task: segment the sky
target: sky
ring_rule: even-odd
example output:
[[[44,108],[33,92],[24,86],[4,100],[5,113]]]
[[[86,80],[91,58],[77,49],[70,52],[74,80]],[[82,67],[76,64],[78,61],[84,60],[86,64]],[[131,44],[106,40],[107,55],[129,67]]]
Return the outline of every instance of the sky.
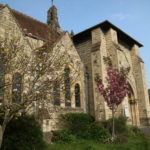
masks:
[[[54,0],[54,4],[58,9],[58,16],[61,27],[64,30],[70,31],[73,30],[75,34],[92,26],[104,21],[104,20],[108,20],[115,25],[138,41],[144,45],[140,50],[140,55],[143,60],[145,64],[145,67],[148,86],[150,89],[150,68],[149,70],[150,64],[150,0]],[[51,0],[0,0],[0,4],[8,4],[12,8],[17,10],[43,22],[46,22],[47,18],[47,11],[51,6]]]

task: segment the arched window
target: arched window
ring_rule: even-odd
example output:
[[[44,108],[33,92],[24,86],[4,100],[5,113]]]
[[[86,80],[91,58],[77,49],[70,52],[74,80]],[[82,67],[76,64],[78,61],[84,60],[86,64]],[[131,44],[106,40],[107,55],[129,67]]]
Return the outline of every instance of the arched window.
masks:
[[[70,84],[70,69],[69,68],[65,68],[64,71],[64,77],[65,91],[65,106],[71,106],[71,97]]]
[[[20,73],[16,73],[13,75],[12,82],[12,102],[15,102],[13,103],[17,102],[21,102],[21,98],[22,88],[22,77]]]
[[[60,106],[60,84],[56,81],[55,83],[54,81],[53,89],[54,103],[54,105]]]
[[[81,106],[80,97],[80,86],[81,85],[77,84],[75,86],[75,103],[76,107],[80,107]]]
[[[3,56],[0,55],[0,104],[4,99],[4,92],[5,78],[5,70],[3,62]]]

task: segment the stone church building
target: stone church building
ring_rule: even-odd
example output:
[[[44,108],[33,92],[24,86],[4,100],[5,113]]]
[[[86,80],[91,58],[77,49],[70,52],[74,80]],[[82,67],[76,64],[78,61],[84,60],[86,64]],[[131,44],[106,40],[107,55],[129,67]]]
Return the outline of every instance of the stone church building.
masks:
[[[79,61],[81,76],[75,84],[73,85],[74,93],[70,101],[70,106],[65,102],[59,103],[59,104],[53,113],[51,119],[48,117],[43,117],[43,131],[48,132],[56,128],[57,124],[58,124],[57,119],[58,114],[62,113],[73,112],[81,112],[88,113],[94,116],[98,120],[108,120],[111,116],[111,112],[104,101],[103,97],[99,93],[94,80],[95,74],[99,74],[105,83],[106,71],[106,67],[103,60],[103,56],[110,56],[113,61],[113,65],[118,68],[123,67],[131,67],[128,77],[128,81],[130,84],[130,94],[128,95],[120,106],[117,112],[117,116],[122,115],[128,117],[128,123],[139,126],[144,125],[149,125],[150,117],[150,107],[147,87],[144,68],[144,64],[143,60],[139,57],[139,50],[143,45],[134,39],[117,27],[108,21],[107,20],[98,24],[75,35],[71,35],[67,32],[63,31],[60,27],[58,20],[57,13],[57,8],[53,5],[48,11],[47,20],[47,24],[41,22],[11,8],[7,5],[0,4],[0,37],[4,37],[6,32],[9,30],[9,34],[16,34],[17,36],[22,38],[22,40],[26,45],[27,49],[31,49],[31,46],[35,48],[43,45],[48,39],[48,35],[53,32],[62,37],[58,39],[52,38],[53,42],[59,44],[60,41],[64,43],[65,49],[67,49],[68,53],[72,50],[74,54]],[[78,96],[76,95],[76,91],[78,91]]]

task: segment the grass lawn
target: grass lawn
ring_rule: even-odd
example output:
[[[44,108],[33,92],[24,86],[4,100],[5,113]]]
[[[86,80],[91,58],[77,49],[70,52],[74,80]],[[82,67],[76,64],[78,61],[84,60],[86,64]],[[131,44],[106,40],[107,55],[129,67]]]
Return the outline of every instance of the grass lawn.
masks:
[[[84,140],[69,144],[49,144],[46,150],[150,150],[150,139],[148,139],[144,137],[132,137],[131,139],[130,137],[128,143],[116,144],[103,144],[99,142],[93,141]]]

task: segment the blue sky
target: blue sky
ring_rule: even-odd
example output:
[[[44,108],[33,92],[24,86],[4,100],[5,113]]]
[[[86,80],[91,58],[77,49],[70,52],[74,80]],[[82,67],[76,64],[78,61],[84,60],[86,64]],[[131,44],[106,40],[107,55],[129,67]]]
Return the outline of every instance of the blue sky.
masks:
[[[108,20],[131,36],[144,45],[144,47],[140,49],[140,54],[145,63],[145,68],[148,82],[148,86],[150,89],[150,68],[149,70],[150,62],[150,6],[150,0],[54,0],[54,4],[57,6],[58,10],[59,21],[62,29],[70,31],[72,30],[77,33],[83,30],[101,22],[105,20]],[[51,0],[0,0],[0,3],[4,4],[8,4],[11,8],[15,9],[46,23],[47,11],[51,5]]]

